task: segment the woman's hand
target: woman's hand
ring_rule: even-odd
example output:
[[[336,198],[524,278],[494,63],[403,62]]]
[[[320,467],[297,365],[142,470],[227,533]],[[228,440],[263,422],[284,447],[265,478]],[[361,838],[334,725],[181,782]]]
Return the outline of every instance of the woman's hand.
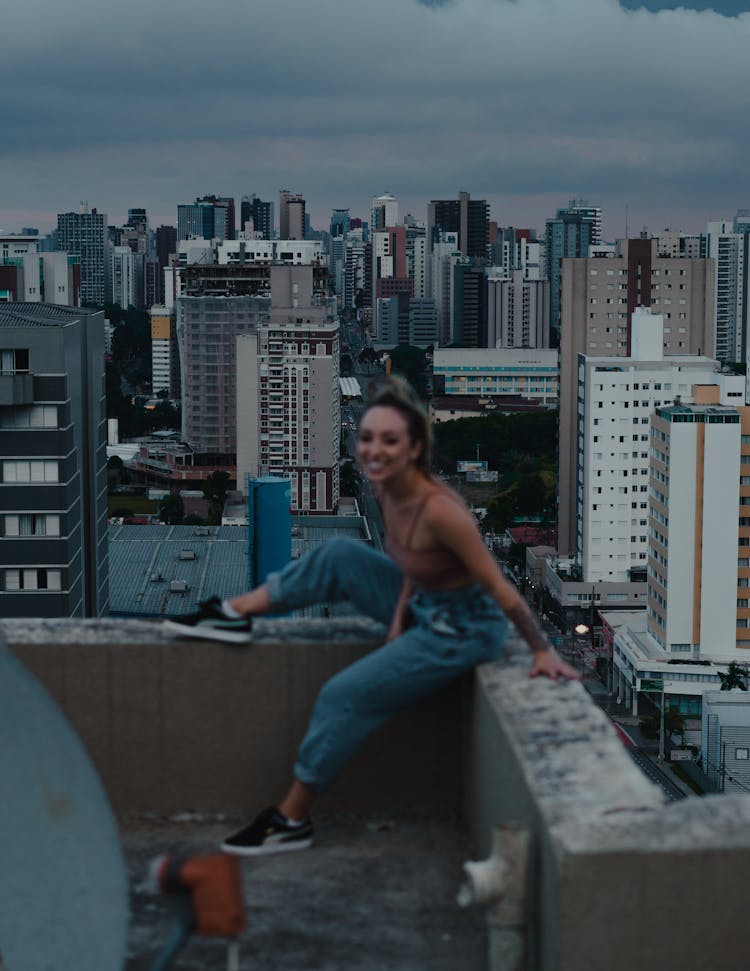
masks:
[[[562,659],[551,647],[550,649],[534,652],[530,677],[546,676],[553,680],[563,679],[581,681],[582,679],[580,673]]]

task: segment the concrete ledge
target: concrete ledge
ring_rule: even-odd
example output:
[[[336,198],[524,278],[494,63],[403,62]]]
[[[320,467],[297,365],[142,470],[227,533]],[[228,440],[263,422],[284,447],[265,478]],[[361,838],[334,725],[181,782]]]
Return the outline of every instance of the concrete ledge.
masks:
[[[608,724],[606,716],[594,706],[580,685],[532,681],[514,664],[481,668],[477,674],[473,745],[474,758],[467,809],[476,836],[486,849],[493,824],[515,822],[532,830],[534,846],[530,887],[529,968],[572,971],[584,965],[615,971],[624,970],[747,968],[747,945],[736,929],[742,925],[750,874],[750,796],[709,796],[666,805],[660,791],[640,773]]]
[[[297,748],[319,688],[333,674],[382,642],[384,630],[376,624],[357,617],[322,621],[277,619],[258,622],[256,641],[248,648],[228,647],[215,642],[173,639],[156,623],[124,621],[3,621],[0,627],[12,651],[37,676],[64,711],[90,753],[117,813],[248,813],[277,800],[286,789]],[[343,811],[460,815],[462,784],[460,766],[465,748],[470,679],[435,694],[375,733],[322,802],[323,812]]]

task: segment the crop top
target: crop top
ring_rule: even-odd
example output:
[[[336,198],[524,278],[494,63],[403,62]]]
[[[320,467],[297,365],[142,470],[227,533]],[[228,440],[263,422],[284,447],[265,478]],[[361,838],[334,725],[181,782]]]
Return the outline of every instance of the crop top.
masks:
[[[429,500],[439,492],[450,495],[449,489],[436,488],[425,496],[416,508],[403,546],[386,534],[385,550],[403,572],[416,586],[431,589],[439,589],[463,579],[470,580],[470,575],[461,559],[450,549],[442,545],[422,550],[410,549],[411,540],[419,520]]]

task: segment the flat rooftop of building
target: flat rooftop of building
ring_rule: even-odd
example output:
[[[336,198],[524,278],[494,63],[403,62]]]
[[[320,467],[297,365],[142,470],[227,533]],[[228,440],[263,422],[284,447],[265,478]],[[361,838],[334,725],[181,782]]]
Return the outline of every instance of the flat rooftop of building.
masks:
[[[514,395],[450,395],[434,396],[430,401],[430,412],[448,412],[452,411],[473,412],[481,414],[547,411],[552,406],[537,400]]]
[[[215,595],[223,599],[231,598],[247,591],[250,585],[249,546],[249,527],[245,525],[207,526],[111,524],[109,528],[109,591],[111,616],[154,618],[189,613],[197,609],[199,602]],[[370,535],[366,520],[360,516],[292,516],[291,521],[291,559],[297,559],[331,538],[345,537],[369,543]],[[310,607],[301,612],[303,616],[344,615],[351,612],[345,604],[331,607]]]
[[[411,971],[429,968],[433,971],[483,971],[486,967],[486,919],[483,909],[461,910],[456,903],[456,893],[463,880],[462,863],[477,856],[464,828],[454,821],[431,818],[339,815],[316,817],[316,841],[311,850],[256,858],[242,862],[247,925],[239,940],[241,968],[276,968],[335,971],[350,967],[362,971]],[[222,838],[245,822],[240,819],[206,819],[187,813],[177,819],[121,819],[121,837],[131,889],[131,917],[127,971],[147,971],[169,935],[173,915],[168,900],[147,894],[142,887],[150,860],[165,852],[194,856],[214,852]],[[192,937],[175,964],[183,971],[208,971],[227,967],[226,944],[220,939]]]

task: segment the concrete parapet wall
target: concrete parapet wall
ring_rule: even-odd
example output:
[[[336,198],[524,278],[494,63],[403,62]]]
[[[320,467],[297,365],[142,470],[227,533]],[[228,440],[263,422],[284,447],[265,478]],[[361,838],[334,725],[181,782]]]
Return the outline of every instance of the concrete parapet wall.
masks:
[[[750,868],[750,795],[707,796],[670,804],[634,765],[606,719],[579,684],[528,679],[528,656],[516,638],[510,638],[508,660],[479,668],[475,675],[434,696],[377,732],[327,796],[322,808],[332,811],[466,813],[478,845],[487,852],[495,825],[516,824],[530,830],[532,854],[528,892],[528,971],[664,971],[745,971],[749,947],[743,933]],[[15,654],[39,677],[62,707],[94,759],[115,810],[120,813],[248,812],[277,799],[287,784],[296,749],[319,685],[331,674],[381,641],[383,630],[366,621],[341,619],[323,622],[271,620],[258,624],[258,640],[250,648],[234,649],[206,642],[170,640],[157,625],[141,622],[3,621],[0,626]]]
[[[91,755],[116,812],[120,814],[155,812],[247,813],[278,800],[287,787],[296,751],[319,687],[334,673],[383,641],[384,631],[370,621],[351,618],[326,621],[270,620],[257,622],[257,642],[245,649],[210,642],[167,637],[158,624],[138,621],[6,620],[0,626],[12,651],[41,681],[65,713]],[[460,814],[462,785],[460,767],[468,721],[463,707],[470,702],[469,678],[429,698],[376,733],[322,801],[324,811],[427,812],[448,815]]]
[[[667,805],[659,789],[642,776],[613,732],[605,715],[595,707],[580,685],[530,681],[525,670],[512,664],[480,668],[476,680],[472,772],[467,791],[469,816],[478,841],[487,851],[493,825],[516,823],[531,830],[533,851],[529,892],[529,969],[536,971],[579,971],[583,967],[613,971],[744,969],[748,966],[748,945],[741,932],[750,878],[750,796],[706,796]]]

